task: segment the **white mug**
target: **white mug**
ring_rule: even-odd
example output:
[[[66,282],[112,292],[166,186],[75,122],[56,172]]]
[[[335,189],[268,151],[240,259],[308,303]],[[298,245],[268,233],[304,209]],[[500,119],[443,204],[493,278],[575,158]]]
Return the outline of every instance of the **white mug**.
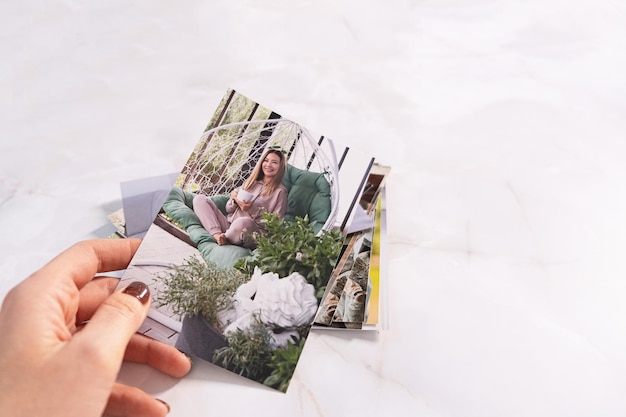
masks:
[[[240,188],[238,191],[237,198],[240,201],[245,202],[249,202],[253,199],[254,195],[254,194]]]

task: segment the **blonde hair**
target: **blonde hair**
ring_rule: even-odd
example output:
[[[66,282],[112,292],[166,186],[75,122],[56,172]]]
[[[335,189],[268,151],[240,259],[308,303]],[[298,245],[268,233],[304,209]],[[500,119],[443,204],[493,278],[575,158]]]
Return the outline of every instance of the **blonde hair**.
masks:
[[[280,164],[277,174],[272,178],[270,183],[266,185],[260,195],[271,195],[281,183],[286,170],[286,161],[285,156],[281,150],[274,149],[270,149],[263,154],[263,155],[248,178],[244,183],[242,187],[246,191],[253,187],[256,181],[263,180],[264,176],[265,176],[262,169],[263,162],[268,155],[272,153],[279,156]]]

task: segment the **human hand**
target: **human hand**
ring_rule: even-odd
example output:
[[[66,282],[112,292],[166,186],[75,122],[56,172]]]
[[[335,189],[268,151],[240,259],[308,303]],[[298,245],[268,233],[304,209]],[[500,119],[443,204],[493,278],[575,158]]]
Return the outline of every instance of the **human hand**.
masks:
[[[233,200],[237,201],[238,191],[239,189],[237,188],[233,190],[230,195]]]
[[[239,197],[239,189],[236,189],[231,192],[231,197],[242,211],[248,211],[252,205],[252,202],[247,200],[241,200],[237,197]],[[248,194],[250,193],[246,193],[244,194]]]
[[[246,211],[246,212],[251,208],[252,204],[251,202],[236,200],[235,200],[238,205],[242,211]]]
[[[235,188],[234,190],[230,192],[230,198],[231,198],[236,201],[237,201],[237,194],[239,194],[239,188]]]
[[[112,294],[118,281],[114,278],[94,277],[96,273],[125,269],[140,244],[140,239],[101,239],[78,243],[59,255],[10,291],[7,295],[0,310],[0,416],[96,417],[104,413],[113,416],[165,416],[170,409],[167,405],[136,388],[115,383],[123,359],[147,364],[173,377],[181,377],[188,373],[191,367],[190,359],[176,349],[135,333],[147,315],[150,302],[149,289],[143,284],[133,284]]]

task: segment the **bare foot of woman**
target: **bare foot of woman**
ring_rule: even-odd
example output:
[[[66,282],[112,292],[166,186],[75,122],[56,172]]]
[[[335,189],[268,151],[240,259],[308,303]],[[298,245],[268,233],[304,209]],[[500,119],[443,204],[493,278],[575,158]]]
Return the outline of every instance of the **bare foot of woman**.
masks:
[[[218,245],[223,245],[228,243],[228,241],[224,233],[217,233],[213,235]]]

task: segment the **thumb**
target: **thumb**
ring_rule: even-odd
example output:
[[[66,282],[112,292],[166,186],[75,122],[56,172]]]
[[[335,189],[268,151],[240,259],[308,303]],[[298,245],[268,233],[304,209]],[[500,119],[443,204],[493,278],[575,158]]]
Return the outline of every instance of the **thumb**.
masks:
[[[89,356],[84,363],[96,361],[95,365],[99,367],[100,371],[111,372],[114,377],[121,366],[126,348],[131,338],[137,331],[148,314],[150,302],[150,292],[148,286],[141,282],[137,281],[114,293],[103,302],[83,329],[74,335],[72,341],[79,350]]]

